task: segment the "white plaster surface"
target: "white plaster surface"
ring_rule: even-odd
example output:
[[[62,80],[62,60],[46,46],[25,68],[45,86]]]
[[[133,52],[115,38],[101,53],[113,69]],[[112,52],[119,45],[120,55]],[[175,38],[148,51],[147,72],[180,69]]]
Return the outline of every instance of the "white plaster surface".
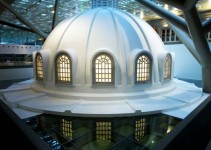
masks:
[[[55,80],[54,73],[55,75],[55,58],[60,52],[64,52],[71,57],[72,65],[72,85],[80,86],[83,90],[83,86],[92,86],[92,59],[98,54],[104,52],[109,53],[114,60],[113,64],[115,67],[114,73],[115,77],[115,85],[129,86],[126,88],[128,89],[134,85],[135,69],[135,60],[140,53],[144,52],[151,56],[153,60],[151,72],[152,76],[151,82],[154,84],[158,84],[163,81],[164,61],[167,54],[171,55],[173,63],[174,61],[174,53],[168,52],[156,31],[146,22],[135,15],[116,9],[108,7],[99,7],[76,15],[66,19],[58,24],[54,30],[49,35],[39,53],[42,57],[43,61],[43,70],[45,86],[58,88],[54,86]],[[171,70],[174,70],[174,65],[172,64]],[[36,51],[33,56],[35,61]]]
[[[176,109],[171,110],[169,111],[165,111],[164,109],[163,114],[164,114],[172,116],[183,119],[189,115],[190,113],[191,112],[205,100],[209,95],[207,94],[203,94],[203,96],[198,100],[194,103],[190,104],[192,105],[187,105],[187,106]]]
[[[140,100],[140,99],[129,101],[128,100],[128,104],[136,110],[138,111],[139,110],[142,112],[156,111],[160,111],[162,109],[168,109],[181,106],[185,105],[185,103],[177,100],[176,99],[168,98],[160,96],[155,96],[157,97],[151,97],[143,99]]]
[[[29,109],[27,110],[33,109],[35,111],[43,112],[47,111],[56,112],[64,112],[66,110],[71,110],[80,102],[75,100],[62,99],[53,97],[45,96],[44,96],[42,97],[36,98],[28,100],[29,101],[24,101],[19,103],[19,107],[25,109]]]
[[[83,114],[115,114],[133,113],[134,113],[134,110],[124,101],[112,101],[108,102],[104,101],[96,102],[98,101],[82,101],[79,105],[72,110],[72,113]],[[90,109],[91,108],[93,109]]]
[[[13,111],[22,119],[23,119],[35,116],[42,114],[41,113],[29,111],[17,108],[14,108]]]
[[[147,94],[147,97],[138,99],[130,99],[114,100],[112,101],[103,99],[103,100],[72,99],[64,98],[59,98],[59,96],[51,96],[42,92],[35,91],[31,88],[25,89],[26,84],[30,87],[34,80],[28,80],[22,83],[16,84],[15,88],[11,88],[1,90],[0,92],[3,96],[3,100],[7,103],[20,118],[24,118],[42,113],[63,115],[76,116],[90,116],[94,117],[105,116],[132,116],[146,114],[162,113],[166,114],[180,118],[184,118],[198,106],[202,102],[206,99],[209,94],[203,93],[201,89],[190,83],[175,79],[174,78],[173,84],[177,87],[167,93],[163,93],[157,96]]]

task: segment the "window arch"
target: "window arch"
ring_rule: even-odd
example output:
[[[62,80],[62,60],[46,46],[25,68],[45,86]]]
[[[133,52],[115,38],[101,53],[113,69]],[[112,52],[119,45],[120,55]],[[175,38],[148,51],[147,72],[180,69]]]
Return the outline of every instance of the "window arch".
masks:
[[[36,76],[38,80],[43,80],[43,60],[41,54],[37,53],[36,56],[35,61],[36,59]]]
[[[136,83],[145,82],[150,82],[151,80],[151,58],[149,54],[145,53],[142,53],[137,57],[136,62]]]
[[[113,58],[110,54],[106,53],[101,53],[97,55],[96,55],[93,60],[93,84],[102,85],[113,85],[114,83],[114,63]]]
[[[57,55],[56,60],[56,82],[59,83],[72,83],[72,62],[69,56],[65,53],[61,53]]]
[[[171,77],[171,73],[172,59],[170,54],[167,54],[165,58],[165,63],[164,61],[165,65],[164,63],[165,67],[164,74],[164,79],[170,79]]]

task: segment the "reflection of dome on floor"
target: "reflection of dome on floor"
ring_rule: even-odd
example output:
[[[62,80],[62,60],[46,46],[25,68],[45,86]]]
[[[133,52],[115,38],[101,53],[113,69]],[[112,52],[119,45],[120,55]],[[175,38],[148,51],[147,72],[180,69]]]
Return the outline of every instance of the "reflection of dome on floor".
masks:
[[[15,111],[23,116],[25,110],[37,113],[46,113],[71,116],[91,116],[96,117],[123,116],[127,116],[157,113],[176,110],[181,107],[188,106],[192,103],[198,101],[197,106],[204,98],[205,94],[201,92],[201,89],[189,83],[173,79],[174,61],[174,54],[166,51],[163,43],[157,34],[146,22],[131,14],[115,9],[107,7],[99,7],[74,16],[63,21],[56,27],[48,37],[43,46],[42,50],[33,54],[35,80],[30,80],[11,87],[3,95],[4,99],[11,107],[16,108]],[[182,116],[183,117],[193,110],[195,105]]]
[[[33,85],[34,89],[56,94],[72,99],[76,99],[103,100],[122,100],[126,98],[133,99],[146,96],[144,92],[157,89],[161,89],[163,87],[170,86],[173,67],[172,66],[172,54],[166,51],[162,42],[156,32],[145,22],[134,15],[111,8],[107,7],[101,7],[75,16],[67,19],[58,25],[56,29],[50,34],[41,51],[35,54],[35,63],[36,81]],[[162,92],[166,91],[164,87]]]
[[[130,150],[141,149],[145,150],[152,149],[156,143],[175,127],[181,120],[181,119],[176,118],[162,114],[151,115],[130,117],[106,118],[82,118],[78,117],[60,116],[43,114],[37,116],[24,119],[25,122],[45,141],[55,149],[59,150],[62,149],[72,149],[70,150],[79,149],[88,150],[92,149],[101,150],[105,150],[109,149],[116,150],[123,150],[128,149]]]

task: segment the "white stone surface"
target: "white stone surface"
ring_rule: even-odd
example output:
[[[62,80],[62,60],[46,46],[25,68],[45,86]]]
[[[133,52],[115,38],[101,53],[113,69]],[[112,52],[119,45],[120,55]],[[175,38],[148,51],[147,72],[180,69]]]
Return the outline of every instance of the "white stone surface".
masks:
[[[82,102],[70,112],[78,114],[83,114],[100,115],[98,114],[106,115],[119,114],[119,115],[123,114],[127,114],[134,113],[134,111],[128,104],[123,101],[112,101],[108,102],[104,101],[82,101]]]
[[[42,114],[41,113],[29,111],[23,109],[15,108],[11,110],[13,110],[21,119],[24,119],[35,116]]]
[[[43,78],[44,85],[38,82],[39,86],[46,86],[50,89],[57,89],[57,91],[62,90],[59,86],[55,85],[55,56],[61,52],[64,52],[69,55],[72,61],[72,82],[73,86],[77,87],[78,93],[85,87],[90,90],[92,89],[93,72],[92,69],[92,61],[96,54],[104,52],[110,54],[114,60],[115,89],[110,89],[110,92],[117,89],[123,90],[132,91],[135,84],[135,60],[139,54],[143,52],[152,57],[151,82],[151,87],[164,82],[164,61],[167,54],[168,54],[172,57],[171,77],[173,77],[174,63],[174,54],[168,51],[157,33],[149,24],[135,15],[114,8],[106,7],[99,7],[71,17],[66,19],[56,26],[56,28],[50,33],[43,46],[39,54],[41,54],[43,61],[43,68],[44,80]],[[142,84],[142,87],[149,87],[148,85]],[[127,88],[121,88],[120,85]],[[35,59],[35,52],[34,54],[34,61]],[[40,90],[37,87],[36,90]]]
[[[31,116],[43,113],[70,116],[80,116],[87,117],[85,116],[98,117],[103,116],[107,117],[118,116],[132,116],[148,114],[162,113],[166,114],[180,118],[184,118],[198,106],[202,102],[206,99],[209,94],[203,93],[201,89],[190,83],[189,83],[175,79],[174,80],[175,89],[167,93],[156,96],[149,94],[146,98],[134,99],[130,100],[125,98],[121,100],[97,100],[75,99],[61,98],[57,95],[51,96],[46,94],[42,92],[35,91],[32,89],[24,89],[20,90],[23,84],[16,84],[20,86],[17,90],[5,89],[0,91],[4,95],[3,99],[14,111],[18,115],[22,118],[26,118],[27,116]],[[32,84],[32,81],[26,81],[27,84]]]
[[[196,107],[197,109],[197,105],[198,106],[210,95],[208,94],[203,94],[203,95],[200,99],[193,103],[189,105],[184,106],[186,107],[180,107],[182,108],[174,109],[169,111],[165,111],[164,109],[163,114],[164,114],[172,116],[183,119],[189,115]]]
[[[32,79],[27,81],[12,85],[7,89],[0,91],[0,95],[3,99],[21,118],[26,116],[27,111],[34,113],[42,113],[75,116],[107,117],[118,116],[130,116],[160,113],[175,110],[186,106],[190,106],[198,101],[203,99],[204,94],[201,89],[192,84],[178,80],[173,80],[174,68],[174,54],[166,50],[164,45],[156,31],[148,24],[133,14],[107,7],[100,7],[74,16],[63,21],[50,33],[43,46],[41,51],[37,52],[42,56],[43,68],[43,80],[41,81]],[[113,86],[93,85],[93,70],[94,70],[92,62],[97,54],[102,53],[108,53],[114,60],[112,65],[114,76],[114,82]],[[71,58],[71,71],[72,81],[71,85],[56,83],[56,61],[55,59],[62,51]],[[150,82],[137,84],[135,79],[136,75],[136,57],[143,52],[147,53],[151,58]],[[172,59],[171,72],[171,77],[164,81],[165,61],[166,55],[170,55]],[[36,52],[33,52],[33,57],[35,61]],[[34,68],[34,74],[36,79],[36,68]],[[188,113],[192,110],[187,108]],[[36,65],[34,60],[34,67]]]
[[[137,111],[140,110],[142,112],[148,112],[159,111],[172,108],[177,107],[179,107],[185,105],[185,103],[177,100],[178,99],[174,99],[160,96],[155,96],[157,97],[152,97],[141,99],[129,101],[128,100],[128,104],[132,107]]]
[[[80,101],[64,99],[52,97],[47,96],[43,96],[43,97],[36,98],[28,100],[29,101],[20,102],[18,107],[30,110],[31,109],[35,110],[33,111],[46,112],[46,111],[53,112],[64,112],[66,110],[70,110],[74,108],[79,102]]]

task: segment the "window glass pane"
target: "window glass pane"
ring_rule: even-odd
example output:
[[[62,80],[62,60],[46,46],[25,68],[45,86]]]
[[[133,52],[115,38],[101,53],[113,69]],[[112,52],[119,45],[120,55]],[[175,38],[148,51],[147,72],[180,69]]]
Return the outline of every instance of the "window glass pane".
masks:
[[[168,54],[165,58],[165,66],[164,75],[164,79],[170,79],[171,77],[171,62],[172,64],[171,56]]]
[[[114,62],[110,59],[112,58],[107,54],[103,53],[99,55],[95,58],[93,66],[94,66],[94,83],[97,84],[109,84],[113,83],[113,77],[112,62]]]
[[[143,82],[150,81],[150,75],[151,71],[150,73],[151,68],[149,67],[151,67],[151,63],[149,57],[146,55],[142,54],[138,57],[136,65],[136,81],[139,82]]]
[[[40,54],[37,54],[36,57],[36,72],[37,78],[38,80],[42,80],[43,78],[43,62],[42,58]]]
[[[72,81],[71,78],[71,61],[69,57],[65,54],[59,54],[59,56],[57,58],[57,82],[66,83],[70,83]]]

